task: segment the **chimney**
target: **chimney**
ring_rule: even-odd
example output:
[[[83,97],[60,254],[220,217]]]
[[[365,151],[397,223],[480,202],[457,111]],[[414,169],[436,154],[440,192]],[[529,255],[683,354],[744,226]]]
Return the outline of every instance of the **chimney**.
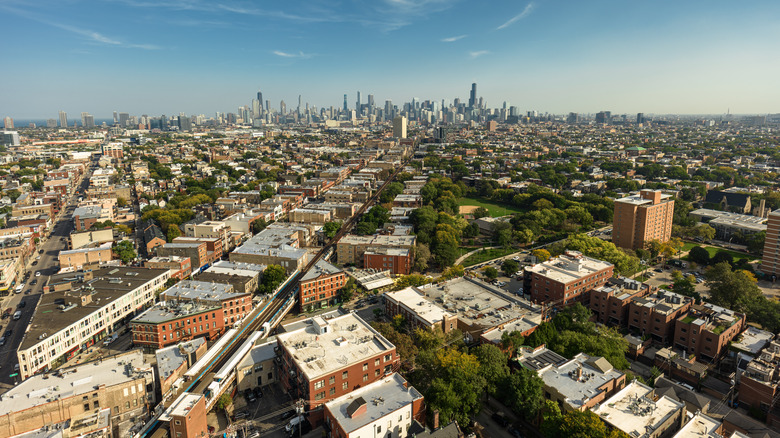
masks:
[[[432,429],[436,431],[439,427],[439,410],[437,409],[433,411],[432,425]]]
[[[579,363],[577,369],[577,381],[581,381],[583,372],[582,365],[583,364]]]

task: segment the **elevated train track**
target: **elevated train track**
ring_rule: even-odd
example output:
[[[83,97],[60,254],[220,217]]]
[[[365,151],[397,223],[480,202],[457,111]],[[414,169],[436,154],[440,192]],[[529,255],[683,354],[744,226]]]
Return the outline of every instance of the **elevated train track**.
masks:
[[[255,332],[261,329],[265,323],[276,319],[270,330],[280,321],[279,312],[296,299],[299,281],[312,267],[326,255],[335,250],[336,246],[340,239],[350,231],[370,206],[375,204],[384,190],[410,161],[406,161],[394,171],[369,199],[365,201],[354,215],[344,222],[341,228],[331,240],[316,253],[303,269],[293,272],[280,287],[270,300],[250,314],[247,321],[240,329],[225,334],[233,338],[226,342],[221,340],[225,344],[200,371],[187,383],[183,392],[189,392],[197,394],[205,394],[214,378],[216,371],[221,369],[233,356],[240,349],[242,344]],[[155,420],[148,428],[137,435],[141,437],[151,437],[163,423],[159,420]],[[268,336],[270,332],[263,335]]]

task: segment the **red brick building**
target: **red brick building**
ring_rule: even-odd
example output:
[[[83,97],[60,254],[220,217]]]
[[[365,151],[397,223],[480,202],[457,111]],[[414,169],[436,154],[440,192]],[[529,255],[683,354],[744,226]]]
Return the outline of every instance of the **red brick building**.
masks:
[[[749,362],[739,381],[738,400],[740,405],[749,408],[753,408],[765,413],[772,411],[776,408],[776,402],[780,396],[780,344],[779,340],[774,340],[755,358]]]
[[[693,303],[693,299],[662,290],[655,294],[632,300],[629,305],[628,324],[629,330],[635,334],[648,337],[657,343],[667,345],[671,343],[674,335],[675,323],[679,317],[687,313]]]
[[[311,311],[318,308],[330,306],[336,304],[339,290],[346,285],[347,280],[346,275],[343,270],[323,260],[319,260],[306,274],[300,281],[299,294],[299,302],[303,311]]]
[[[160,417],[160,421],[167,421],[171,437],[182,438],[198,438],[208,436],[206,400],[205,396],[201,394],[194,394],[185,392],[180,395]]]
[[[545,303],[562,306],[572,305],[578,302],[588,306],[591,291],[603,285],[613,276],[615,266],[610,263],[588,257],[576,251],[566,251],[566,253],[542,263],[526,268],[525,272],[524,287],[526,293],[530,293],[532,301],[536,303]]]
[[[746,328],[746,315],[708,303],[700,305],[694,304],[687,315],[678,319],[675,325],[674,344],[675,348],[696,356],[703,362],[715,362],[727,351],[730,342]]]
[[[133,345],[145,347],[154,350],[162,348],[198,337],[204,337],[208,340],[214,340],[224,332],[225,320],[222,307],[195,303],[166,302],[155,305],[134,318],[130,323]]]
[[[180,280],[182,280],[190,276],[192,269],[191,261],[189,257],[173,256],[169,256],[167,257],[154,257],[148,261],[144,262],[144,266],[149,268],[166,269],[172,270],[171,277]]]
[[[318,316],[306,321],[304,327],[277,335],[277,341],[281,352],[280,377],[284,390],[294,399],[300,398],[306,401],[309,420],[315,427],[322,423],[323,419],[322,405],[354,390],[371,384],[396,371],[399,366],[400,358],[392,344],[357,315],[350,313],[327,320]]]
[[[206,247],[206,259],[204,264],[212,264],[217,261],[220,260],[224,253],[223,241],[221,238],[189,237],[177,237],[171,243],[205,243]]]
[[[650,291],[649,287],[637,281],[623,278],[612,278],[608,283],[592,290],[590,300],[590,308],[597,322],[607,325],[614,325],[622,327],[628,327],[629,310],[630,304],[634,299],[647,295]]]
[[[407,275],[411,273],[413,264],[412,250],[406,248],[369,248],[363,255],[363,267],[381,270],[389,270],[396,275]]]

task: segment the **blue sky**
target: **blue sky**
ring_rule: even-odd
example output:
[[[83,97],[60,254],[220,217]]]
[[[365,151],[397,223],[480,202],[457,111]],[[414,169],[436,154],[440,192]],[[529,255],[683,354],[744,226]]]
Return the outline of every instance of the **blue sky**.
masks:
[[[259,88],[276,109],[283,98],[289,108],[296,106],[298,94],[315,106],[340,106],[345,92],[352,108],[358,91],[374,95],[378,105],[390,98],[396,105],[412,99],[467,99],[471,82],[478,82],[478,92],[493,108],[506,101],[524,111],[593,113],[603,109],[619,113],[757,113],[780,112],[780,1],[592,1],[322,0],[305,1],[245,0],[0,0],[0,36],[4,42],[0,114],[21,119],[55,117],[61,108],[74,117],[83,110],[104,118],[116,110],[138,115],[229,112],[248,104]]]

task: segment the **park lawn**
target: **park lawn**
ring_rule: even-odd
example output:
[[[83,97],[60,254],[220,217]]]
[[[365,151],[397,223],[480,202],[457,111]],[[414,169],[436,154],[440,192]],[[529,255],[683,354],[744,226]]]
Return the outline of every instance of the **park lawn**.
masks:
[[[462,264],[464,267],[468,267],[477,264],[490,260],[508,255],[520,251],[515,248],[495,248],[493,249],[486,249],[473,254],[468,257],[464,260]]]
[[[479,198],[462,197],[458,199],[458,206],[474,206],[486,208],[492,217],[498,217],[510,214],[523,212],[515,206],[503,205]]]
[[[709,254],[711,259],[716,253],[721,251],[725,251],[732,255],[734,262],[736,263],[745,258],[749,262],[758,259],[758,257],[738,252],[717,247],[700,245],[690,243],[686,243],[683,247],[682,251],[690,251],[690,249],[696,246],[702,246]],[[684,259],[688,259],[687,255]]]

